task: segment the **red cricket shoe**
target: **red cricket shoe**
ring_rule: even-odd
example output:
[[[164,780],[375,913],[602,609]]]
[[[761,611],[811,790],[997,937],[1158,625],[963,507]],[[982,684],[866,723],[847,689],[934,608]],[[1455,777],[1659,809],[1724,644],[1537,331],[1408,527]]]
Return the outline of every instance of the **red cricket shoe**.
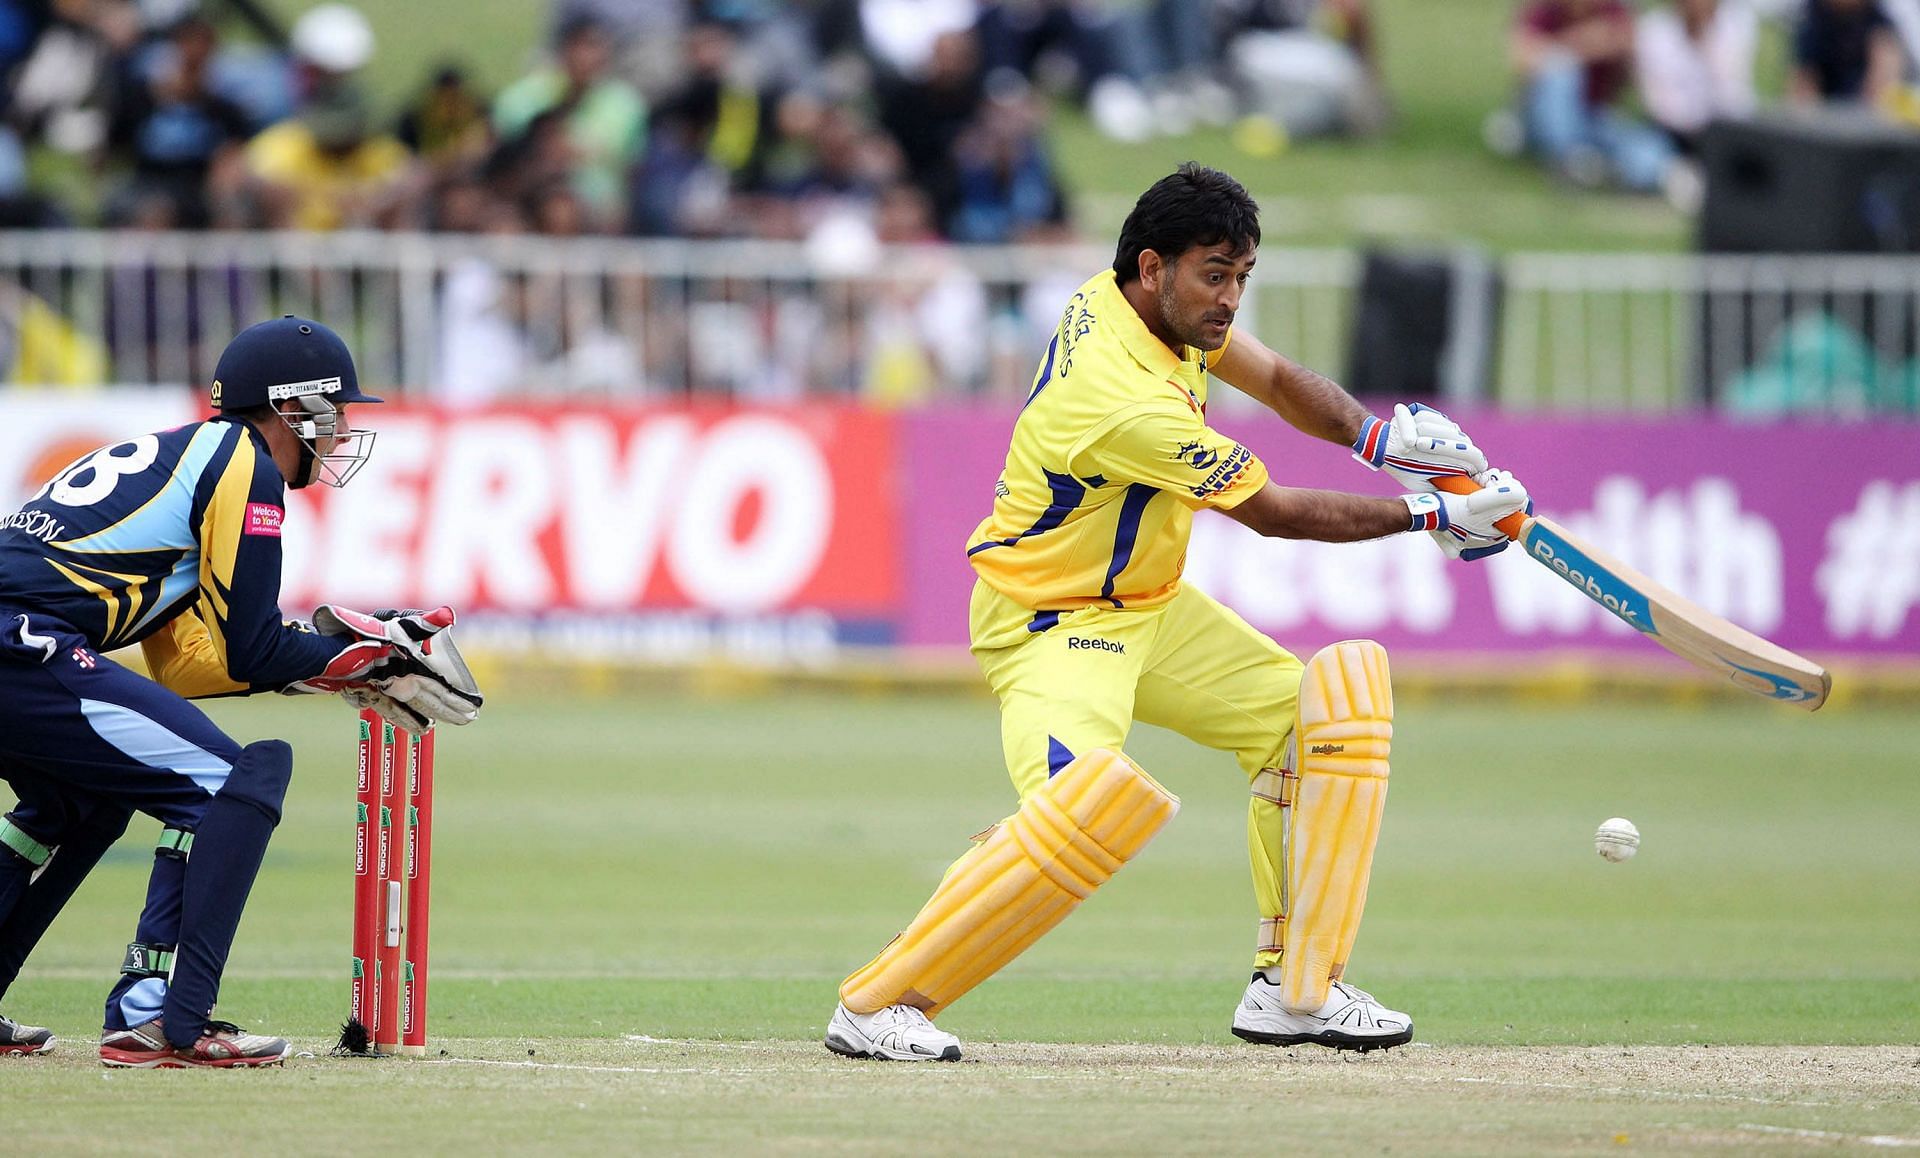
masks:
[[[50,1031],[42,1027],[22,1025],[0,1015],[0,1055],[35,1055],[47,1053],[53,1048],[56,1039]]]
[[[165,1036],[162,1019],[157,1018],[137,1028],[103,1034],[100,1050],[103,1065],[120,1068],[256,1067],[282,1064],[292,1051],[288,1042],[283,1039],[242,1032],[234,1023],[211,1020],[193,1047],[174,1048]]]

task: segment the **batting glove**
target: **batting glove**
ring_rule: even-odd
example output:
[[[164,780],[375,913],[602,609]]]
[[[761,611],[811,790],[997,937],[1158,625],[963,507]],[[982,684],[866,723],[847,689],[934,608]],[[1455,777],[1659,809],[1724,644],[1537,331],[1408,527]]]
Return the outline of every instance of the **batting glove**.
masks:
[[[1354,457],[1373,470],[1384,470],[1405,486],[1420,490],[1433,490],[1432,478],[1442,475],[1477,476],[1489,468],[1484,455],[1458,425],[1438,410],[1417,403],[1396,405],[1390,421],[1368,416],[1353,446]]]
[[[1411,515],[1410,531],[1428,531],[1438,546],[1450,557],[1470,562],[1505,551],[1511,540],[1494,525],[1509,515],[1522,511],[1531,514],[1533,506],[1525,487],[1507,471],[1489,469],[1474,477],[1482,488],[1463,496],[1449,493],[1423,493],[1402,495]]]

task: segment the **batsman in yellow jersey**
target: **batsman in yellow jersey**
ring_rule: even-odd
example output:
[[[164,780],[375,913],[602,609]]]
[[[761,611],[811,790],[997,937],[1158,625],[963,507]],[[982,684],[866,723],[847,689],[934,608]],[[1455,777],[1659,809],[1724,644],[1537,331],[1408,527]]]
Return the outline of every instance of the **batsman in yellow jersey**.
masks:
[[[1376,418],[1338,386],[1232,329],[1260,240],[1256,203],[1225,173],[1189,164],[1143,193],[1123,227],[1113,268],[1090,278],[1069,300],[1017,422],[991,514],[975,530],[966,552],[978,576],[970,607],[972,649],[1001,705],[1003,751],[1021,806],[959,858],[909,927],[845,982],[824,1040],[835,1053],[898,1060],[957,1060],[961,1043],[929,1020],[1032,944],[1145,846],[1178,810],[1178,799],[1121,751],[1134,721],[1156,724],[1235,755],[1249,783],[1248,844],[1259,920],[1252,979],[1233,1018],[1233,1033],[1251,1042],[1367,1050],[1408,1043],[1413,1022],[1342,979],[1360,923],[1387,786],[1393,705],[1385,650],[1371,640],[1334,643],[1303,662],[1181,578],[1195,510],[1213,508],[1267,536],[1342,542],[1427,530],[1455,558],[1477,559],[1506,547],[1495,521],[1528,505],[1525,487],[1488,463],[1457,425],[1432,408],[1399,406],[1389,420]],[[1390,499],[1281,486],[1258,455],[1206,423],[1209,374],[1249,393],[1306,434],[1352,446],[1366,466],[1390,471],[1413,492]],[[1435,492],[1432,478],[1470,476],[1480,488],[1466,496]]]

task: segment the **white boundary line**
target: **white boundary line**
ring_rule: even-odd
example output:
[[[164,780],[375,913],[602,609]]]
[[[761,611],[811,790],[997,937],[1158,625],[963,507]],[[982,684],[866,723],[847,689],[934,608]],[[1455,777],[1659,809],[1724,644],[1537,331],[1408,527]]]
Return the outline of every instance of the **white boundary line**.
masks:
[[[1838,1142],[1890,1148],[1920,1148],[1920,1138],[1892,1135],[1858,1135],[1810,1129],[1772,1126],[1763,1124],[1739,1123],[1736,1128],[1741,1130],[1813,1140]]]
[[[414,1063],[429,1065],[466,1065],[524,1069],[653,1075],[686,1074],[710,1074],[718,1071],[700,1067],[648,1067],[604,1066],[568,1063],[467,1058],[436,1058]]]
[[[1851,1108],[1842,1103],[1784,1100],[1744,1095],[1620,1087],[1587,1086],[1571,1083],[1531,1081],[1467,1076],[1441,1079],[1427,1079],[1417,1075],[1396,1075],[1413,1080],[1434,1080],[1462,1084],[1484,1084],[1520,1088],[1556,1090],[1599,1096],[1634,1098],[1661,1098],[1686,1101],[1738,1102],[1771,1106],[1788,1106],[1808,1108]]]

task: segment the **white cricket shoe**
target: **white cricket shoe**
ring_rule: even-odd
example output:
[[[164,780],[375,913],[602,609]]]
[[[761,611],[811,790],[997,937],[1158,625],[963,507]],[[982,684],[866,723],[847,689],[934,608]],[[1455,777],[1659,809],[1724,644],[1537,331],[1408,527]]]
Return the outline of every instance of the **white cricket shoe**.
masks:
[[[921,1009],[897,1003],[870,1014],[851,1013],[843,1004],[836,1007],[823,1041],[829,1050],[849,1057],[899,1061],[957,1061],[962,1057],[958,1038],[935,1027]]]
[[[1411,1016],[1385,1007],[1366,992],[1344,982],[1332,981],[1326,1003],[1314,1013],[1289,1012],[1280,1000],[1280,987],[1269,982],[1264,974],[1256,971],[1234,1015],[1232,1031],[1236,1036],[1254,1043],[1277,1045],[1315,1044],[1342,1050],[1366,1051],[1404,1045],[1413,1039]]]

